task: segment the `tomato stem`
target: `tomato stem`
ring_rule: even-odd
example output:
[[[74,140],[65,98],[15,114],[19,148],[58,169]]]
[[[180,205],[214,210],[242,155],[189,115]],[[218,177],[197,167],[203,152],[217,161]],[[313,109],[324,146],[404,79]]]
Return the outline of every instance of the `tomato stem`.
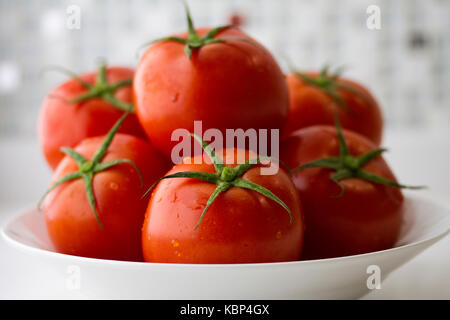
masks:
[[[335,125],[337,133],[339,146],[339,156],[317,159],[293,169],[294,170],[303,170],[309,168],[324,168],[334,171],[335,173],[331,175],[331,180],[335,182],[340,187],[341,191],[339,195],[332,197],[339,198],[343,196],[345,192],[345,186],[339,181],[350,178],[357,178],[376,183],[400,188],[415,189],[427,188],[424,186],[407,186],[369,172],[362,169],[365,165],[382,154],[386,149],[382,148],[378,148],[370,151],[357,157],[351,155],[348,148],[347,144],[343,135],[342,130],[336,110],[334,112]]]
[[[57,66],[52,66],[48,67],[43,71],[54,70],[67,74],[79,83],[88,91],[80,95],[67,101],[70,104],[74,104],[98,98],[98,99],[102,99],[110,104],[114,107],[120,110],[132,113],[134,113],[134,106],[118,99],[113,94],[119,89],[126,86],[131,86],[132,82],[132,78],[119,81],[115,83],[108,83],[107,78],[107,68],[105,63],[102,63],[97,73],[96,81],[93,85],[84,80],[77,74],[65,68]]]
[[[85,189],[89,203],[102,230],[103,226],[99,218],[95,200],[94,192],[92,183],[95,174],[122,163],[132,165],[138,174],[141,181],[141,187],[143,184],[143,177],[140,169],[132,160],[126,159],[118,159],[102,163],[102,161],[113,139],[124,120],[128,116],[129,112],[126,112],[116,123],[108,133],[99,148],[90,161],[73,149],[61,147],[61,151],[68,155],[77,163],[79,170],[68,174],[54,182],[38,202],[38,208],[40,208],[42,202],[51,191],[61,184],[65,182],[82,178],[84,181]]]
[[[218,38],[214,37],[226,29],[234,27],[230,25],[225,25],[216,27],[211,29],[206,35],[202,37],[198,35],[194,27],[194,24],[190,12],[189,8],[186,2],[187,1],[183,1],[184,5],[188,29],[187,34],[187,38],[172,36],[164,37],[156,39],[140,47],[141,48],[158,42],[165,41],[172,41],[184,44],[184,50],[189,59],[192,59],[192,51],[199,49],[204,46],[217,43],[221,43],[229,41],[241,41],[252,45],[260,49],[262,48],[249,39],[236,37]]]
[[[329,73],[329,66],[325,65],[321,70],[318,76],[314,77],[302,72],[300,72],[291,67],[291,71],[302,80],[306,83],[310,85],[314,86],[318,88],[326,94],[335,102],[337,106],[349,113],[353,113],[348,107],[338,90],[343,90],[348,91],[356,95],[362,99],[367,101],[367,97],[357,88],[349,84],[345,84],[339,81],[342,71],[342,67],[337,69],[334,73]]]
[[[255,191],[274,201],[284,208],[288,213],[290,217],[290,223],[292,223],[293,218],[292,213],[288,206],[280,199],[269,190],[251,181],[243,179],[242,176],[245,172],[255,165],[260,163],[264,159],[272,159],[269,157],[262,157],[248,160],[248,161],[233,168],[224,165],[223,161],[208,144],[195,134],[190,135],[201,144],[203,150],[210,158],[217,173],[212,173],[193,171],[178,172],[170,175],[165,176],[157,180],[146,192],[142,198],[146,197],[161,180],[173,178],[188,178],[199,179],[218,186],[216,188],[209,198],[195,227],[194,230],[198,228],[206,212],[210,206],[217,198],[220,194],[233,187],[243,188]]]

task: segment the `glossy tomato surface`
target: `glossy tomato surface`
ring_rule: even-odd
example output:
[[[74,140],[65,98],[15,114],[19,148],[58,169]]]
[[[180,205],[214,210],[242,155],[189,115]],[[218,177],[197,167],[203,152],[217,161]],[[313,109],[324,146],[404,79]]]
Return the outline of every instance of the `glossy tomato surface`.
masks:
[[[340,187],[329,178],[335,171],[323,168],[309,168],[298,171],[294,171],[293,180],[302,199],[306,227],[303,259],[314,259],[336,257],[364,253],[391,248],[396,241],[401,227],[403,216],[402,206],[403,202],[402,192],[397,188],[374,183],[356,178],[351,178],[340,181],[345,188],[345,193],[341,198],[336,198],[341,192]],[[339,148],[336,129],[330,126],[314,126],[296,131],[281,143],[281,158],[291,169],[320,158],[339,156]],[[344,130],[343,132],[351,155],[357,156],[377,148],[374,144],[366,138],[358,134]],[[374,174],[396,181],[395,177],[382,157],[377,157],[365,165],[363,169]]]
[[[145,191],[138,174],[134,167],[128,164],[120,164],[95,174],[93,180],[93,190],[99,217],[104,229],[100,226],[89,203],[85,189],[83,179],[72,180],[57,187],[46,197],[43,207],[47,227],[50,238],[58,252],[85,257],[138,261],[142,261],[141,236],[141,229],[148,201],[140,199]],[[134,161],[141,170],[146,185],[150,185],[165,173],[168,167],[165,161],[148,142],[130,135],[117,133],[102,162],[106,162],[117,159],[128,159]],[[103,137],[97,137],[84,140],[74,149],[90,160],[103,141]],[[78,170],[78,166],[72,158],[66,156],[57,167],[53,177],[53,182],[70,173]]]
[[[162,180],[153,191],[146,214],[142,235],[144,260],[150,262],[191,263],[209,264],[214,263],[246,263],[292,261],[300,259],[302,247],[304,226],[300,200],[293,183],[288,174],[280,169],[275,175],[261,175],[259,165],[249,169],[242,178],[256,183],[268,189],[281,199],[292,210],[293,220],[291,224],[288,212],[274,201],[252,190],[233,187],[218,196],[206,213],[198,228],[194,229],[202,213],[208,199],[214,191],[216,185],[196,179],[188,178],[178,178]],[[215,172],[212,164],[187,164],[181,163],[173,167],[167,174],[185,171]],[[236,150],[228,149],[227,157]]]
[[[77,81],[72,79],[55,88],[45,99],[42,105],[38,121],[38,133],[40,144],[47,162],[53,170],[65,155],[60,150],[61,147],[73,147],[86,138],[103,135],[107,133],[119,118],[123,115],[123,111],[116,108],[104,100],[97,98],[77,103],[69,103],[68,101],[86,93],[86,89]],[[115,83],[119,81],[133,78],[134,71],[128,68],[116,67],[108,67],[107,72],[107,83]],[[127,118],[118,131],[142,137],[146,137],[135,115],[131,114]],[[131,86],[125,86],[118,89],[115,93],[115,97],[123,102],[130,103],[132,99],[132,93]],[[83,80],[93,85],[97,76],[96,72],[80,76]]]
[[[377,102],[371,93],[359,83],[345,78],[339,77],[336,83],[348,86],[352,90],[344,89],[337,89],[337,93],[341,96],[342,100],[347,108],[347,110],[342,107],[325,92],[316,86],[307,83],[303,80],[295,73],[291,73],[286,77],[289,91],[290,108],[288,122],[285,129],[285,135],[287,135],[295,130],[315,125],[334,125],[334,111],[337,107],[339,117],[342,127],[359,133],[367,137],[377,145],[381,144],[383,129],[383,120],[381,110]],[[317,77],[317,73],[307,73],[311,77]]]
[[[202,121],[202,129],[217,128],[224,134],[226,129],[281,129],[287,120],[288,110],[288,91],[284,76],[271,54],[261,45],[238,29],[230,28],[220,32],[215,38],[243,38],[253,43],[253,45],[239,40],[231,40],[221,43],[212,44],[193,50],[191,59],[186,55],[183,44],[172,41],[165,41],[151,45],[143,55],[136,70],[133,85],[134,98],[138,117],[152,143],[169,158],[173,147],[177,142],[171,142],[171,136],[175,129],[183,128],[193,133],[194,120]],[[200,36],[204,36],[208,29],[196,30]]]

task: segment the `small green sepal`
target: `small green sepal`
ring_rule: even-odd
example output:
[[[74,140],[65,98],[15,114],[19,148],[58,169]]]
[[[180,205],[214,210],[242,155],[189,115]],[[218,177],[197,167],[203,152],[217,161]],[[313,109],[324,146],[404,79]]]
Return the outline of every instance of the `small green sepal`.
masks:
[[[291,211],[288,206],[268,189],[248,180],[243,179],[242,176],[245,172],[255,165],[259,163],[264,159],[270,159],[270,157],[263,157],[250,160],[233,168],[224,165],[223,161],[208,144],[195,134],[191,134],[202,146],[203,151],[209,156],[217,173],[211,173],[192,171],[180,172],[165,176],[156,181],[147,191],[144,195],[143,198],[149,194],[152,189],[156,186],[158,182],[164,179],[177,178],[190,178],[199,179],[218,186],[216,188],[209,198],[203,211],[194,229],[198,228],[208,209],[221,193],[222,193],[233,187],[248,189],[257,192],[279,204],[281,206],[287,211],[290,217],[290,224],[293,220],[293,216]]]
[[[101,162],[103,159],[115,135],[123,122],[129,113],[127,111],[116,123],[106,136],[101,145],[91,160],[87,160],[80,154],[74,150],[69,148],[61,148],[61,151],[65,153],[73,159],[77,163],[79,170],[68,174],[58,180],[50,186],[38,203],[38,207],[40,207],[42,202],[50,192],[62,183],[78,179],[83,179],[88,201],[93,211],[99,225],[103,230],[103,226],[99,218],[93,188],[93,179],[95,174],[122,163],[128,164],[133,166],[137,172],[141,181],[141,185],[143,185],[143,177],[139,168],[132,160],[126,159],[118,159],[107,162]]]
[[[345,186],[339,181],[350,178],[357,178],[376,183],[400,188],[411,189],[422,189],[426,186],[409,186],[400,184],[396,182],[371,173],[361,168],[375,158],[379,157],[387,149],[381,148],[375,149],[368,152],[357,157],[351,155],[347,146],[342,130],[336,110],[335,109],[334,116],[336,129],[338,138],[339,148],[339,157],[330,157],[318,159],[302,165],[292,170],[303,170],[309,168],[325,168],[334,171],[330,178],[334,182],[340,187],[341,191],[337,196],[331,196],[334,198],[341,198],[345,193]]]

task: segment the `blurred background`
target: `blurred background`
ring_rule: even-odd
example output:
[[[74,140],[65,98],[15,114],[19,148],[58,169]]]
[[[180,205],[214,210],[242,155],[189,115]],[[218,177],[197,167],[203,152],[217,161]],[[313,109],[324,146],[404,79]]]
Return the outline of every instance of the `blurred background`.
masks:
[[[382,106],[386,125],[383,144],[391,150],[386,156],[400,180],[407,184],[425,184],[429,186],[422,194],[450,205],[450,21],[450,0],[383,0],[321,0],[317,1],[297,0],[188,0],[196,26],[214,26],[231,23],[239,26],[270,49],[286,72],[289,61],[299,69],[318,69],[327,63],[334,67],[346,66],[345,75],[362,82],[371,90]],[[36,135],[36,121],[42,99],[51,89],[66,79],[64,75],[53,73],[41,74],[42,69],[49,65],[61,65],[79,73],[96,69],[98,58],[105,58],[109,64],[136,66],[138,61],[136,53],[139,46],[157,37],[187,30],[182,2],[178,0],[75,0],[67,1],[45,0],[0,0],[0,211],[0,223],[9,215],[36,202],[49,182],[50,173],[40,153]],[[450,243],[447,239],[440,247],[411,267],[413,271],[445,265],[450,268],[450,258],[442,258],[442,252],[450,250]],[[440,288],[436,279],[427,295],[450,298],[450,280],[445,288]],[[399,280],[400,285],[394,281],[390,294],[411,294],[411,288]],[[379,26],[371,20],[379,9]],[[73,20],[79,12],[79,25]]]

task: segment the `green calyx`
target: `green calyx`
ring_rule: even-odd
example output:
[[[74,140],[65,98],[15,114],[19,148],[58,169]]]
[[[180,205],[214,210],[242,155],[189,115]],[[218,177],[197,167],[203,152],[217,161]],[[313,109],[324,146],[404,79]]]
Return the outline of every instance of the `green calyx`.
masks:
[[[152,41],[144,45],[145,46],[151,45],[151,44],[163,41],[171,41],[178,42],[184,44],[184,50],[189,59],[193,58],[192,57],[192,51],[200,48],[204,46],[217,43],[221,43],[234,40],[248,43],[258,48],[259,48],[256,44],[249,40],[244,38],[231,37],[221,38],[214,38],[218,33],[233,26],[227,25],[216,27],[212,29],[203,37],[199,36],[195,30],[193,22],[190,13],[189,9],[185,1],[183,1],[184,3],[188,28],[188,37],[186,38],[172,36],[159,38]]]
[[[97,98],[98,99],[102,99],[118,109],[127,112],[134,113],[134,106],[131,104],[117,99],[114,94],[120,88],[132,85],[132,78],[119,81],[115,83],[108,83],[107,78],[106,64],[102,63],[97,73],[96,81],[93,85],[87,82],[74,73],[61,67],[50,67],[50,69],[56,70],[67,74],[83,86],[87,92],[67,101],[68,103],[73,104],[82,102]]]
[[[269,190],[251,181],[243,179],[242,175],[254,165],[269,157],[262,157],[250,160],[233,168],[225,165],[222,160],[208,144],[195,134],[191,134],[202,146],[203,149],[210,158],[217,173],[210,173],[198,171],[194,171],[178,172],[161,178],[154,183],[147,191],[144,195],[143,198],[155,187],[158,182],[164,179],[175,178],[190,178],[199,179],[218,186],[216,188],[209,198],[203,211],[196,225],[194,230],[198,228],[204,216],[208,209],[221,193],[224,192],[233,187],[248,189],[257,192],[274,201],[284,208],[288,213],[290,217],[290,223],[292,223],[293,217],[291,211],[286,204]]]
[[[87,160],[84,156],[72,149],[68,148],[61,148],[61,151],[68,155],[77,163],[79,170],[68,174],[65,176],[57,180],[45,193],[38,203],[38,207],[40,207],[42,202],[49,193],[59,185],[65,182],[83,178],[85,189],[89,203],[102,230],[103,226],[98,216],[93,189],[93,179],[95,174],[122,163],[130,164],[135,168],[141,180],[141,184],[143,185],[143,176],[138,166],[132,161],[128,159],[118,159],[107,162],[102,162],[103,159],[114,137],[122,123],[128,115],[127,111],[116,123],[106,136],[103,142],[91,160]]]
[[[220,179],[225,182],[229,182],[234,180],[236,176],[236,173],[234,169],[230,167],[224,167],[220,175]]]
[[[337,105],[347,112],[351,112],[346,104],[344,100],[338,90],[345,90],[350,92],[367,101],[367,97],[355,87],[344,83],[339,81],[339,78],[342,72],[342,68],[332,73],[329,72],[329,67],[325,66],[320,72],[317,77],[313,77],[304,73],[298,72],[291,68],[295,74],[300,78],[306,83],[310,85],[314,86],[318,88],[328,95]]]
[[[341,182],[339,181],[350,178],[357,178],[376,183],[399,188],[416,189],[426,188],[423,186],[407,186],[374,174],[364,170],[362,168],[373,159],[381,155],[387,149],[378,148],[356,157],[350,154],[345,140],[342,133],[342,129],[336,111],[335,114],[335,124],[337,132],[339,144],[339,157],[333,157],[323,158],[309,162],[292,170],[301,170],[309,168],[326,168],[334,171],[335,173],[331,175],[331,179],[341,188],[341,193],[335,197],[337,198],[342,197],[345,192],[345,188]]]

